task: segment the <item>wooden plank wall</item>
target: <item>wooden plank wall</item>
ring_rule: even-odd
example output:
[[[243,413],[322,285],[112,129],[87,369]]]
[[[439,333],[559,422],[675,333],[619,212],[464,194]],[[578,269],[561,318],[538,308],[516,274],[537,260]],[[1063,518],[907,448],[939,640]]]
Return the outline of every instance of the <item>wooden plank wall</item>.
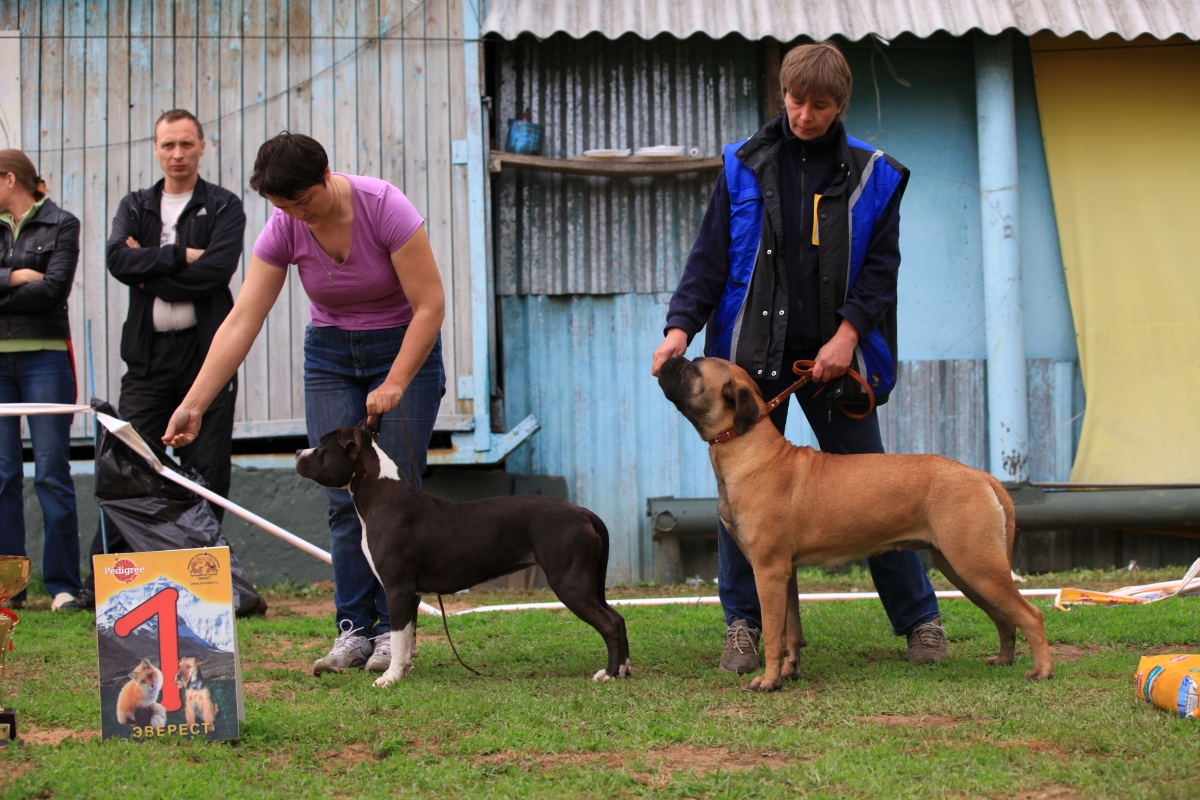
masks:
[[[82,220],[81,264],[69,304],[83,399],[85,370],[84,323],[91,319],[97,394],[116,403],[124,366],[119,357],[120,332],[128,306],[127,289],[106,275],[104,247],[113,214],[123,196],[162,177],[152,149],[152,124],[162,112],[178,106],[195,112],[205,127],[207,149],[201,163],[201,177],[241,194],[248,216],[244,245],[248,254],[271,209],[247,184],[261,142],[284,129],[311,134],[325,145],[335,170],[383,178],[401,188],[427,220],[428,233],[447,289],[447,317],[442,333],[448,385],[441,414],[472,414],[471,401],[456,399],[458,365],[470,373],[469,263],[467,259],[466,164],[452,164],[451,141],[466,139],[461,0],[0,0],[0,27],[21,31],[22,146],[42,173],[55,200]],[[294,273],[241,370],[236,437],[303,433],[303,331],[309,317],[308,301]],[[90,419],[76,418],[73,436],[90,437]],[[236,295],[244,275],[240,270],[231,287]]]

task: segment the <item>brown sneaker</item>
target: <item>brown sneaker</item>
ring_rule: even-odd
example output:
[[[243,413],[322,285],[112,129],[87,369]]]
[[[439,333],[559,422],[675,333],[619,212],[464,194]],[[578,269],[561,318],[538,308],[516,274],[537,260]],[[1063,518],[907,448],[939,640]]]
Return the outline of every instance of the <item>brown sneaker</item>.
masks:
[[[760,669],[759,655],[757,649],[761,633],[760,629],[752,628],[745,619],[738,619],[733,621],[726,631],[726,644],[720,660],[720,670],[744,674]]]
[[[949,656],[945,637],[945,632],[940,623],[940,616],[929,621],[917,626],[907,634],[907,658],[915,664],[935,663],[944,660]]]

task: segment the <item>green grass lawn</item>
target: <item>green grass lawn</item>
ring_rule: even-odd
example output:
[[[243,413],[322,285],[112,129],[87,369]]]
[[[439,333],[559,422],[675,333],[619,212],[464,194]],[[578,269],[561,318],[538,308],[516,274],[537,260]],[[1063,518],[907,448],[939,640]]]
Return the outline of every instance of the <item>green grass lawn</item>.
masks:
[[[1064,613],[1043,607],[1056,658],[1054,681],[1035,685],[1020,678],[1032,660],[1022,652],[1013,668],[987,668],[982,661],[997,648],[995,628],[968,601],[942,601],[952,657],[939,665],[913,667],[876,601],[801,605],[805,628],[804,679],[771,696],[745,692],[746,680],[716,670],[724,630],[718,606],[624,608],[636,677],[599,685],[587,679],[605,660],[600,636],[567,612],[482,613],[449,620],[461,654],[491,676],[480,679],[458,666],[433,619],[423,618],[417,667],[410,679],[380,691],[365,672],[315,679],[305,670],[329,643],[333,617],[287,616],[239,621],[248,717],[238,744],[154,740],[136,743],[99,740],[95,640],[88,616],[26,608],[0,697],[43,742],[77,733],[55,745],[30,744],[0,751],[0,797],[287,797],[317,796],[558,797],[1021,797],[1025,798],[1194,797],[1200,784],[1200,729],[1134,698],[1130,683],[1141,653],[1200,652],[1200,597],[1143,607],[1083,608]],[[1052,575],[1037,582],[1105,587],[1179,576],[1181,569],[1157,573]],[[808,588],[851,588],[856,577],[809,575]],[[512,602],[514,593],[470,596],[476,602]],[[678,590],[640,589],[613,594],[649,596]],[[514,599],[545,599],[536,591]]]

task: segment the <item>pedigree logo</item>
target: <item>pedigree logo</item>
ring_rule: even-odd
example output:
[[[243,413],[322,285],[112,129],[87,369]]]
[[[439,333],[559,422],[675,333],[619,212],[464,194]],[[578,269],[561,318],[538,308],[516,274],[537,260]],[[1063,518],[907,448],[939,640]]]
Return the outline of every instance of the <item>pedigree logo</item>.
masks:
[[[132,583],[140,574],[145,572],[147,568],[138,566],[128,559],[120,559],[111,567],[104,567],[104,575],[111,575],[120,581],[127,583]]]

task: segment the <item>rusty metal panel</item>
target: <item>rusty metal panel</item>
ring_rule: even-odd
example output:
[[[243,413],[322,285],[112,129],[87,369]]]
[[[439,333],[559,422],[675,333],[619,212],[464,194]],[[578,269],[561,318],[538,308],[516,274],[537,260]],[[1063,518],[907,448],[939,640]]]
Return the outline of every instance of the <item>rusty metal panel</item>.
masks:
[[[595,148],[632,148],[666,144],[683,145],[706,157],[720,155],[723,144],[749,136],[761,125],[761,81],[757,45],[735,36],[718,42],[702,36],[682,41],[665,37],[648,43],[630,36],[614,42],[595,35],[578,41],[559,35],[540,42],[529,36],[496,45],[496,146],[502,148],[510,119],[520,117],[526,109],[546,128],[542,155],[567,158]],[[494,229],[496,240],[496,290],[498,294],[601,294],[673,291],[708,201],[715,175],[713,171],[663,178],[611,178],[557,175],[521,170],[505,170],[493,182]]]

